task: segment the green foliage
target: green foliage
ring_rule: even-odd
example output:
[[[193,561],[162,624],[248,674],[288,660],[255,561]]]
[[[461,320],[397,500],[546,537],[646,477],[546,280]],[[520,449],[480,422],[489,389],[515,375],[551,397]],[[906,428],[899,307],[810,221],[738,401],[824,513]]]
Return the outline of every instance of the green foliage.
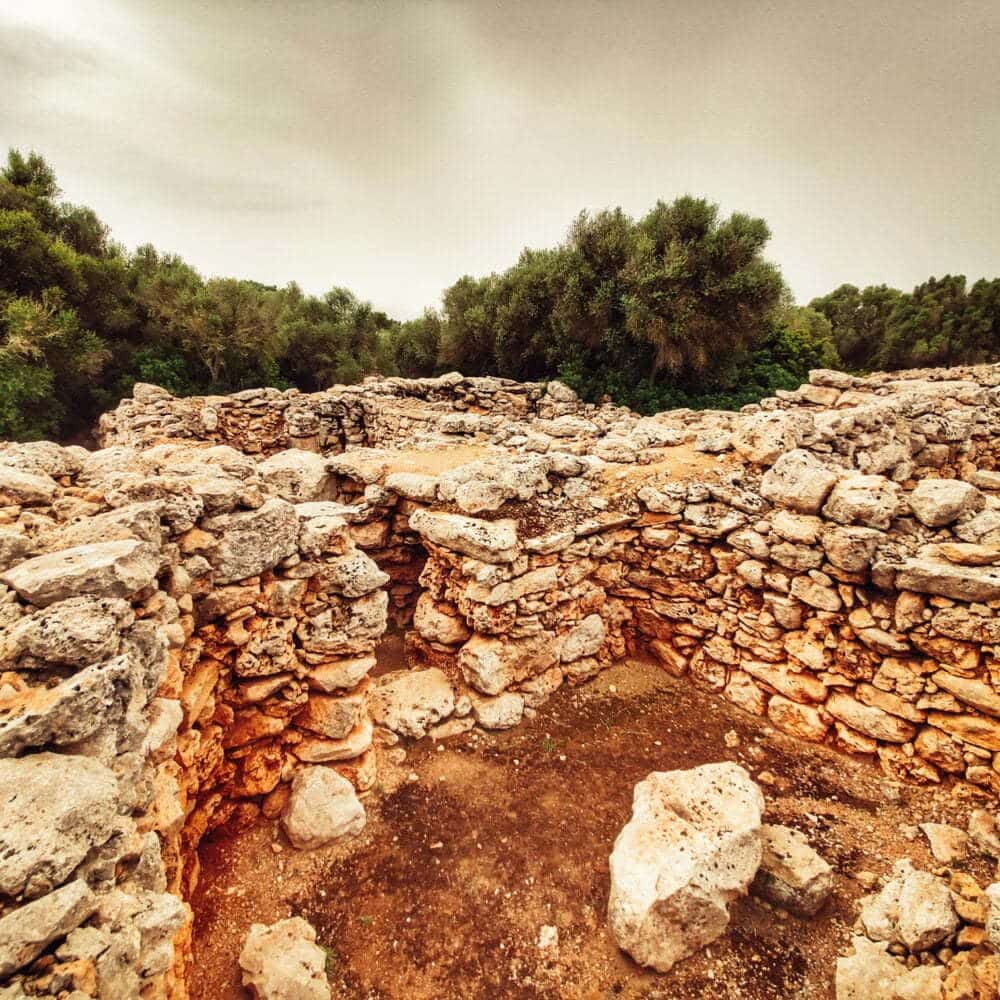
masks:
[[[834,338],[842,358],[851,367],[863,370],[879,368],[890,369],[983,362],[996,358],[1000,352],[1000,279],[978,281],[968,290],[964,276],[931,278],[908,294],[882,286],[869,287],[861,291],[850,285],[842,286],[828,296],[813,301],[812,307],[826,316],[832,324]]]
[[[223,393],[261,385],[314,391],[377,373],[421,378],[450,370],[531,380],[561,378],[590,400],[608,397],[646,413],[674,406],[737,408],[782,388],[796,388],[814,367],[891,368],[988,360],[1000,355],[1000,279],[977,281],[970,289],[961,275],[931,279],[907,294],[890,288],[842,286],[804,309],[791,304],[777,268],[762,256],[770,234],[765,221],[738,213],[722,219],[715,204],[691,197],[658,203],[638,221],[618,209],[578,215],[561,244],[547,249],[526,249],[507,271],[478,278],[465,275],[443,293],[441,309],[400,324],[339,287],[319,296],[306,295],[295,283],[282,288],[231,278],[204,278],[181,258],[144,245],[127,255],[92,209],[62,202],[54,171],[39,154],[10,151],[0,174],[0,438],[64,437],[90,425],[100,409],[114,406],[138,381],[158,383],[174,394]]]

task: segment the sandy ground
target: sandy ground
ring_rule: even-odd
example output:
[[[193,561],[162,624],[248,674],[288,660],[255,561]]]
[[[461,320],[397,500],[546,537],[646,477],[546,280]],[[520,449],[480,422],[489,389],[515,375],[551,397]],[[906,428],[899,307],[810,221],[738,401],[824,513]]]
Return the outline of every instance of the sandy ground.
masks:
[[[463,735],[440,745],[425,739],[395,763],[381,750],[379,785],[365,796],[369,825],[353,843],[307,853],[292,852],[274,823],[202,845],[204,871],[196,898],[195,999],[243,998],[236,959],[249,924],[299,914],[312,922],[325,949],[335,998],[358,1000],[457,1000],[467,998],[546,998],[684,1000],[699,998],[831,1000],[835,957],[848,943],[862,871],[884,873],[902,855],[929,869],[935,865],[912,824],[926,820],[963,822],[972,804],[943,789],[899,788],[869,764],[788,740],[719,699],[667,676],[653,664],[626,661],[580,689],[560,691],[530,720],[508,733]],[[740,761],[760,780],[768,800],[768,819],[800,828],[837,870],[834,898],[819,917],[803,922],[749,898],[734,905],[728,934],[664,976],[642,970],[617,949],[605,926],[609,849],[630,814],[632,787],[650,771],[683,768],[725,759]],[[537,937],[543,924],[558,928],[558,948],[540,950]]]

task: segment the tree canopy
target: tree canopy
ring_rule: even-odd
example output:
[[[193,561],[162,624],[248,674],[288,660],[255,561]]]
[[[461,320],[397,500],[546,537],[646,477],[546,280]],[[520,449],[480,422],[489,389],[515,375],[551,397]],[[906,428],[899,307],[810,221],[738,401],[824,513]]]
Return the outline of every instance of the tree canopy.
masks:
[[[512,268],[483,277],[463,276],[443,292],[441,304],[414,321],[398,322],[339,286],[319,296],[305,294],[295,283],[279,288],[237,278],[205,278],[184,260],[147,244],[127,253],[92,210],[62,200],[54,171],[39,154],[11,150],[0,174],[0,438],[67,437],[89,428],[99,410],[115,405],[137,381],[154,382],[177,394],[222,393],[260,385],[314,391],[375,373],[425,376],[456,369],[470,375],[495,374],[520,379],[562,378],[589,399],[609,397],[646,412],[673,406],[736,407],[801,383],[810,367],[843,365],[858,370],[990,360],[1000,355],[1000,279],[980,280],[968,288],[964,276],[933,277],[908,294],[885,286],[843,286],[803,307],[794,305],[776,266],[763,256],[770,234],[765,221],[739,212],[723,219],[714,203],[688,196],[657,204],[637,221],[618,208],[578,215],[557,247],[524,250]]]

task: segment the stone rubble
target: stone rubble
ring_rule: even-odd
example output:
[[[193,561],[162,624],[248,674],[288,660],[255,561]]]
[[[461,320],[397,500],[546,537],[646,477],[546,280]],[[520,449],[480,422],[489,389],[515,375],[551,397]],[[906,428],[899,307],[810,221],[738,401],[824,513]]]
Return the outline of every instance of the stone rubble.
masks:
[[[735,413],[676,411],[645,418],[618,406],[583,404],[567,386],[487,378],[379,379],[310,395],[266,389],[187,400],[143,384],[100,423],[100,451],[49,444],[0,444],[0,766],[14,774],[22,804],[6,803],[0,822],[0,933],[8,943],[0,986],[54,997],[63,965],[84,963],[91,996],[185,997],[190,967],[189,899],[198,880],[197,846],[207,832],[290,815],[299,774],[340,775],[362,796],[377,783],[377,733],[406,739],[515,725],[565,684],[582,684],[627,655],[651,655],[671,674],[718,694],[786,734],[870,758],[893,780],[920,784],[956,781],[995,801],[1000,779],[1000,365],[866,376],[813,371],[808,384]],[[391,621],[405,630],[406,675],[371,678],[377,645]],[[107,821],[94,828],[72,802],[46,792],[49,757]],[[776,851],[771,888],[812,906],[810,865],[785,872]],[[37,801],[52,819],[36,839],[26,810]],[[329,830],[357,832],[349,816],[332,819]],[[107,945],[97,955],[79,943],[95,934]],[[969,838],[977,844],[996,836],[983,822]]]

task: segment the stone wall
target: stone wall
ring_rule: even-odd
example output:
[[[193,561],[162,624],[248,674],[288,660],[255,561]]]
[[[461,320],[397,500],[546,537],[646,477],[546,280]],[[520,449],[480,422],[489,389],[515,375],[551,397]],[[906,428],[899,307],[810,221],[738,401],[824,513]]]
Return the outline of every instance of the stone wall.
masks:
[[[329,765],[363,789],[375,779],[372,728],[364,703],[373,650],[386,625],[386,577],[354,544],[336,505],[317,499],[295,504],[274,494],[251,461],[231,449],[170,446],[137,455],[124,448],[93,453],[47,445],[8,446],[0,457],[0,762],[3,809],[0,836],[0,982],[21,995],[128,997],[184,997],[190,921],[185,904],[199,875],[196,848],[209,829],[281,813],[295,772],[302,763]],[[284,491],[317,497],[323,490],[284,478]]]
[[[0,446],[0,896],[0,987],[7,995],[183,996],[198,841],[209,831],[283,813],[291,781],[305,764],[333,767],[363,791],[375,783],[377,746],[399,739],[515,725],[565,683],[582,683],[625,654],[648,655],[788,733],[868,756],[895,777],[920,782],[963,780],[994,796],[1000,786],[1000,472],[1000,367],[859,378],[817,371],[806,386],[735,414],[674,412],[645,418],[613,406],[588,406],[559,384],[523,386],[493,379],[382,380],[310,396],[261,390],[222,399],[179,400],[148,386],[101,421],[107,448],[94,452],[45,444]],[[368,678],[389,616],[405,628],[409,669]]]

